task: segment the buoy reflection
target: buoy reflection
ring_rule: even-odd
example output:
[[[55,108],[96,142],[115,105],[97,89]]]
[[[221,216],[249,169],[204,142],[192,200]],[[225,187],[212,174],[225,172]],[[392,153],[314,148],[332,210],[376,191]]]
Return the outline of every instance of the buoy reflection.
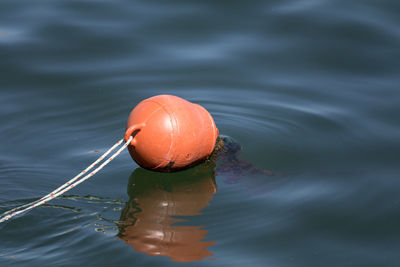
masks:
[[[166,256],[177,262],[199,261],[214,255],[207,248],[213,245],[216,241],[205,241],[208,230],[201,226],[179,225],[188,219],[180,216],[195,216],[201,214],[201,210],[207,206],[217,190],[214,171],[215,163],[207,162],[196,167],[176,173],[158,173],[139,168],[132,173],[128,186],[129,201],[122,212],[120,220],[118,237],[131,246],[135,250],[149,255]]]

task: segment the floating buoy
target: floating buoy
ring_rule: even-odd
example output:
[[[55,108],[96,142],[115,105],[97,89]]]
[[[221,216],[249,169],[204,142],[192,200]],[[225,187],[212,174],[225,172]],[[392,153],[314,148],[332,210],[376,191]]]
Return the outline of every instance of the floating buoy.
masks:
[[[128,145],[128,149],[133,160],[144,168],[157,171],[176,171],[193,165],[207,158],[213,151],[219,132],[212,117],[206,109],[199,105],[190,102],[176,96],[168,95],[159,95],[144,100],[137,105],[131,112],[128,119],[125,135],[125,142],[132,136],[132,140]]]

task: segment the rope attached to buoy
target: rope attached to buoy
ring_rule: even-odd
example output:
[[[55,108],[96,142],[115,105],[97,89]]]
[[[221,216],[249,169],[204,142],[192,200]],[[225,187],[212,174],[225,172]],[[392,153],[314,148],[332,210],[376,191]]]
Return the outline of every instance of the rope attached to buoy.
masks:
[[[84,170],[64,184],[45,196],[37,200],[32,202],[15,208],[4,213],[0,215],[0,223],[4,222],[17,215],[44,204],[53,199],[63,194],[91,177],[109,163],[125,149],[129,145],[133,138],[132,135],[123,146],[119,149],[99,166],[91,172],[87,173],[123,142],[123,139],[120,140],[101,156]],[[87,174],[80,179],[79,178],[85,174]]]

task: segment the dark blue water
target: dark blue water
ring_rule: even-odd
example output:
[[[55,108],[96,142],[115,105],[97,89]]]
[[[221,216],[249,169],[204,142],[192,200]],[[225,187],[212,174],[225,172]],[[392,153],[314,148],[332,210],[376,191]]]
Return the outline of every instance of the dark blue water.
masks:
[[[221,134],[229,137],[235,149],[213,161],[179,173],[157,174],[138,168],[126,151],[95,177],[48,204],[0,225],[0,266],[173,266],[177,265],[210,266],[400,266],[400,220],[400,166],[400,5],[398,1],[323,1],[88,1],[54,0],[43,1],[1,0],[0,6],[0,212],[31,201],[51,191],[83,169],[122,136],[129,111],[141,100],[159,94],[174,94],[204,106],[213,116]]]

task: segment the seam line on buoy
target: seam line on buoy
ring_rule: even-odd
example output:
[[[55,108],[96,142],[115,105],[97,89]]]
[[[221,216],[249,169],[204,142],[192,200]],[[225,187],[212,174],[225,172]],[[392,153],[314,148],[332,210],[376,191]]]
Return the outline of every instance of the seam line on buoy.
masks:
[[[166,104],[162,104],[157,102],[158,101],[151,100],[147,100],[147,102],[152,102],[157,104],[161,108],[169,115],[170,115],[169,118],[172,129],[173,129],[170,134],[171,141],[168,153],[167,152],[167,157],[169,157],[174,143],[174,126],[171,120],[171,114],[173,117],[173,114],[169,112],[170,111],[166,108]],[[164,160],[154,168],[156,169],[160,167],[169,163],[170,162],[169,160],[164,158]]]

